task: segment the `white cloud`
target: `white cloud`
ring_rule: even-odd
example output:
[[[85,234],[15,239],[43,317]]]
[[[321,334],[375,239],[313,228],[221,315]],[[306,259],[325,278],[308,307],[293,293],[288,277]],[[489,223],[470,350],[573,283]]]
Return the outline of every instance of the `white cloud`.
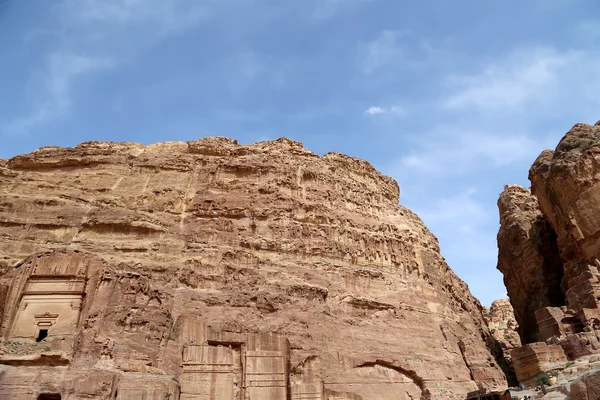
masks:
[[[388,108],[384,108],[377,106],[372,106],[365,110],[363,114],[366,115],[389,114],[393,114],[401,116],[405,116],[407,113],[405,109],[403,107],[399,106],[392,106]]]
[[[526,135],[507,135],[482,132],[464,132],[448,130],[443,134],[426,135],[420,143],[419,150],[401,158],[399,165],[400,170],[408,172],[417,172],[432,175],[450,175],[468,172],[476,168],[499,167],[508,165],[523,160],[534,159],[544,146]]]
[[[444,105],[449,108],[465,108],[496,109],[520,107],[529,102],[547,102],[562,94],[559,88],[563,87],[567,76],[573,76],[574,71],[580,69],[581,63],[587,60],[581,52],[573,51],[560,53],[552,49],[545,48],[527,49],[523,49],[486,66],[479,72],[472,75],[454,76],[450,82],[459,89],[444,101]]]
[[[362,69],[365,75],[372,75],[379,69],[390,64],[399,62],[403,55],[403,51],[398,42],[399,38],[405,33],[398,31],[385,30],[381,32],[378,38],[369,42],[360,44],[360,47],[363,59],[362,64]]]
[[[113,60],[105,58],[98,58],[68,53],[55,53],[50,57],[38,95],[40,99],[34,110],[28,115],[10,122],[5,130],[10,133],[24,133],[36,126],[58,117],[63,116],[68,112],[72,104],[72,94],[74,82],[83,76],[112,67],[114,64]]]
[[[376,106],[370,106],[364,113],[364,114],[369,115],[373,115],[385,113],[384,109],[380,107]]]

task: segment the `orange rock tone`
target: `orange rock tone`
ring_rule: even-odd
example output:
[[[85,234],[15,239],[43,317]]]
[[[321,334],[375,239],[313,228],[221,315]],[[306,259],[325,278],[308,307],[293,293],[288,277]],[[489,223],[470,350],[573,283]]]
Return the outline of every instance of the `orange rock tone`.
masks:
[[[48,147],[0,163],[0,310],[2,314],[0,358],[0,397],[18,400],[42,399],[269,400],[300,399],[457,399],[480,387],[506,386],[505,376],[491,353],[502,356],[483,319],[482,308],[440,256],[438,242],[414,213],[398,205],[399,191],[396,181],[377,172],[369,163],[334,152],[319,157],[288,138],[242,146],[227,138],[206,138],[195,142],[144,144],[87,142],[73,148]]]

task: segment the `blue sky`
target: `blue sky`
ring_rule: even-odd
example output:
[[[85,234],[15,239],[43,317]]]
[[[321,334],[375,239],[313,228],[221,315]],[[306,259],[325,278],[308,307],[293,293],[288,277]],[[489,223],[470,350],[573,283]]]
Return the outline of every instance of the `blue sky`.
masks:
[[[0,158],[7,158],[46,145],[72,146],[87,140],[133,141],[147,143],[171,140],[191,140],[210,135],[227,136],[246,143],[285,136],[303,142],[308,149],[320,154],[333,150],[366,159],[401,184],[401,203],[417,212],[440,241],[442,252],[450,265],[484,304],[506,296],[501,274],[496,270],[498,215],[495,201],[506,183],[528,185],[527,170],[541,150],[552,147],[575,122],[595,123],[600,117],[600,3],[596,0],[432,0],[425,2],[387,0],[0,0],[0,89]]]

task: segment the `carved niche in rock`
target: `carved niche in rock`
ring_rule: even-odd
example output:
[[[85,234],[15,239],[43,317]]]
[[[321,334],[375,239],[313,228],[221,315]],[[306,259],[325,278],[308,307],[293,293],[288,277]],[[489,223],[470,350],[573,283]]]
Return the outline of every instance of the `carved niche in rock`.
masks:
[[[288,398],[289,376],[289,343],[286,338],[272,333],[242,333],[216,332],[194,317],[185,317],[180,334],[180,339],[183,345],[183,355],[181,377],[181,400],[190,400],[200,398],[215,400],[239,400],[246,399],[275,400]]]
[[[70,338],[76,334],[82,323],[82,312],[90,307],[94,291],[88,288],[95,288],[99,270],[103,268],[103,261],[95,257],[80,252],[52,252],[29,257],[18,267],[5,291],[6,295],[2,317],[1,334],[6,339],[17,340],[23,342]]]

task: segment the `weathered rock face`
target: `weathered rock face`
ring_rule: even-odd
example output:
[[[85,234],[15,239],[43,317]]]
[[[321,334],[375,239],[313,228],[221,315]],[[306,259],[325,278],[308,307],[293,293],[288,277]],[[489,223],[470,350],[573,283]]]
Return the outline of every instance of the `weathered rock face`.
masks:
[[[600,122],[594,126],[578,124],[561,140],[554,152],[546,151],[540,155],[530,170],[530,179],[532,183],[532,192],[539,200],[541,210],[551,223],[558,236],[557,241],[564,264],[564,276],[561,286],[570,308],[576,312],[584,308],[594,308],[600,295],[599,288],[592,284],[594,280],[590,275],[597,273],[597,269],[587,267],[596,264],[596,260],[600,258],[600,245],[598,241],[600,234],[600,173],[597,167],[600,157]]]
[[[510,350],[521,346],[521,343],[519,335],[517,331],[518,327],[515,317],[513,308],[511,305],[509,300],[503,299],[492,302],[491,307],[484,307],[484,317],[493,336],[501,345],[505,354],[505,358],[510,359]]]
[[[519,334],[523,343],[536,343],[538,330],[534,311],[547,306],[561,306],[566,303],[560,287],[563,274],[563,267],[556,241],[556,235],[552,227],[540,210],[537,199],[526,189],[516,185],[506,186],[498,201],[501,226],[497,237],[499,252],[497,268],[503,273],[505,285],[514,309]]]
[[[577,124],[562,138],[555,151],[543,151],[531,168],[529,174],[532,184],[531,193],[525,189],[513,186],[506,188],[499,201],[501,220],[501,228],[498,236],[499,254],[498,268],[504,273],[506,286],[518,321],[523,328],[520,332],[523,343],[533,345],[513,353],[517,375],[526,375],[525,371],[540,371],[541,359],[574,360],[600,351],[600,231],[600,122],[594,126]],[[526,354],[517,364],[514,354]],[[527,351],[535,353],[535,357],[527,355]],[[564,356],[555,356],[563,351]]]
[[[287,138],[245,146],[224,138],[210,138],[188,143],[163,143],[149,146],[127,143],[85,143],[72,149],[47,148],[0,163],[0,265],[5,272],[0,281],[1,334],[4,339],[1,353],[0,398],[31,399],[39,393],[70,399],[331,399],[456,399],[479,386],[505,386],[505,377],[488,349],[494,341],[485,325],[480,304],[470,295],[467,287],[448,267],[439,253],[438,243],[415,214],[398,205],[399,189],[395,181],[376,172],[369,163],[333,152],[320,157]]]

